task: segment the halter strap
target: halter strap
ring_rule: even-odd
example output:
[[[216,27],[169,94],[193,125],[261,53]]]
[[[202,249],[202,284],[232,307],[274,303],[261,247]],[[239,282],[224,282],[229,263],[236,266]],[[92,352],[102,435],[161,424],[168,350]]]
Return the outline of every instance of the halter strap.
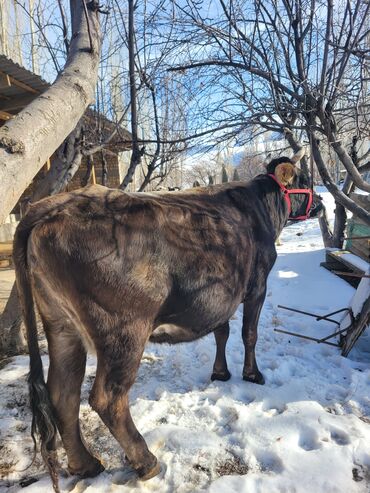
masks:
[[[310,214],[310,210],[312,205],[313,199],[313,193],[311,189],[287,189],[283,184],[279,182],[275,175],[271,174],[267,175],[272,178],[279,186],[283,193],[284,198],[286,202],[288,209],[288,219],[295,221],[304,220],[308,219]],[[304,194],[309,196],[305,214],[297,217],[290,217],[292,210],[291,203],[290,194]]]

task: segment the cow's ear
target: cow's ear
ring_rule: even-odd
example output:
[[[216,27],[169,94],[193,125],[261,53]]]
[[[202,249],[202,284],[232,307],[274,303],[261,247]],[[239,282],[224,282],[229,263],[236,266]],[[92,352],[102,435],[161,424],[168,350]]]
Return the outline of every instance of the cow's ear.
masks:
[[[303,148],[301,148],[290,158],[293,163],[297,163],[298,162],[302,159],[305,154],[305,149]]]
[[[286,186],[292,183],[296,174],[296,170],[294,165],[290,163],[282,163],[277,165],[275,169],[275,173],[274,173],[279,182]]]

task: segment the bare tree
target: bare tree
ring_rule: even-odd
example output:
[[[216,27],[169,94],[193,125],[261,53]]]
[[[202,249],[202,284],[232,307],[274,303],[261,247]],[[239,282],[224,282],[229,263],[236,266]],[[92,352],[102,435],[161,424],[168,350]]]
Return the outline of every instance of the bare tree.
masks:
[[[253,125],[267,131],[279,132],[286,137],[292,147],[298,147],[303,140],[311,149],[321,180],[334,197],[337,205],[334,232],[326,231],[330,245],[342,246],[346,208],[370,225],[370,214],[351,200],[348,195],[353,185],[365,191],[370,191],[370,184],[363,179],[361,173],[367,166],[368,153],[364,150],[355,163],[350,151],[353,135],[363,142],[369,135],[366,67],[365,62],[369,52],[366,26],[370,5],[360,0],[344,3],[325,2],[320,0],[288,2],[231,0],[227,2],[219,0],[219,8],[214,8],[206,18],[198,2],[190,0],[184,5],[175,1],[178,44],[174,43],[173,59],[178,63],[168,68],[184,77],[188,74],[189,85],[194,76],[213,93],[209,98],[206,122],[210,126],[217,116],[233,125],[234,136],[241,136],[246,128]],[[329,148],[348,175],[342,188],[335,183],[326,163]],[[206,50],[197,50],[198,45],[208,46]]]
[[[132,155],[121,184],[121,189],[132,188],[142,190],[155,188],[167,181],[172,181],[174,175],[180,176],[181,160],[180,154],[190,147],[185,137],[187,128],[186,119],[187,102],[177,76],[169,74],[165,69],[164,59],[168,56],[172,29],[162,32],[161,28],[163,3],[156,4],[148,1],[132,4],[112,0],[110,13],[106,29],[109,38],[108,47],[103,45],[103,60],[99,76],[97,110],[106,114],[115,121],[120,120],[123,107],[127,107],[127,117],[121,122],[133,131],[133,148],[137,149]]]
[[[184,184],[188,187],[192,187],[194,182],[198,182],[200,184],[197,186],[205,186],[215,184],[217,180],[217,176],[220,174],[221,170],[218,163],[214,160],[210,159],[199,159],[199,161],[190,163],[186,167],[184,171]]]
[[[266,173],[265,165],[265,161],[262,155],[248,152],[244,152],[240,161],[236,167],[235,170],[242,181],[249,181],[259,174]]]

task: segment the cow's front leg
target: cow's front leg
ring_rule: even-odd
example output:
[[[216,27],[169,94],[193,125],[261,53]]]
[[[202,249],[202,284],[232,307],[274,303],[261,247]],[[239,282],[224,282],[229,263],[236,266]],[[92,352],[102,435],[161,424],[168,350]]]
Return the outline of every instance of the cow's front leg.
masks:
[[[216,342],[216,355],[212,373],[211,378],[212,381],[217,380],[226,381],[230,379],[231,375],[227,367],[227,364],[225,351],[226,345],[229,335],[229,322],[221,326],[214,331],[215,338]]]
[[[243,321],[242,336],[245,349],[245,359],[243,371],[243,379],[247,381],[263,385],[265,380],[257,365],[255,354],[255,348],[257,340],[257,330],[260,313],[262,308],[266,293],[266,287],[260,289],[256,288],[252,293],[248,295],[248,299],[244,301]]]

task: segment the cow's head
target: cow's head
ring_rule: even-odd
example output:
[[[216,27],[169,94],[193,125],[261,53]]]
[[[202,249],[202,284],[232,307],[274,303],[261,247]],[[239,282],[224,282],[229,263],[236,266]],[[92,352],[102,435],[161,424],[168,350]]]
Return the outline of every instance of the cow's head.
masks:
[[[289,220],[300,220],[318,216],[323,208],[320,196],[313,192],[311,194],[310,183],[310,179],[307,173],[306,173],[295,165],[304,157],[304,149],[301,149],[290,158],[284,156],[273,160],[267,165],[267,173],[275,179],[280,185],[289,206],[290,201],[290,209]]]

